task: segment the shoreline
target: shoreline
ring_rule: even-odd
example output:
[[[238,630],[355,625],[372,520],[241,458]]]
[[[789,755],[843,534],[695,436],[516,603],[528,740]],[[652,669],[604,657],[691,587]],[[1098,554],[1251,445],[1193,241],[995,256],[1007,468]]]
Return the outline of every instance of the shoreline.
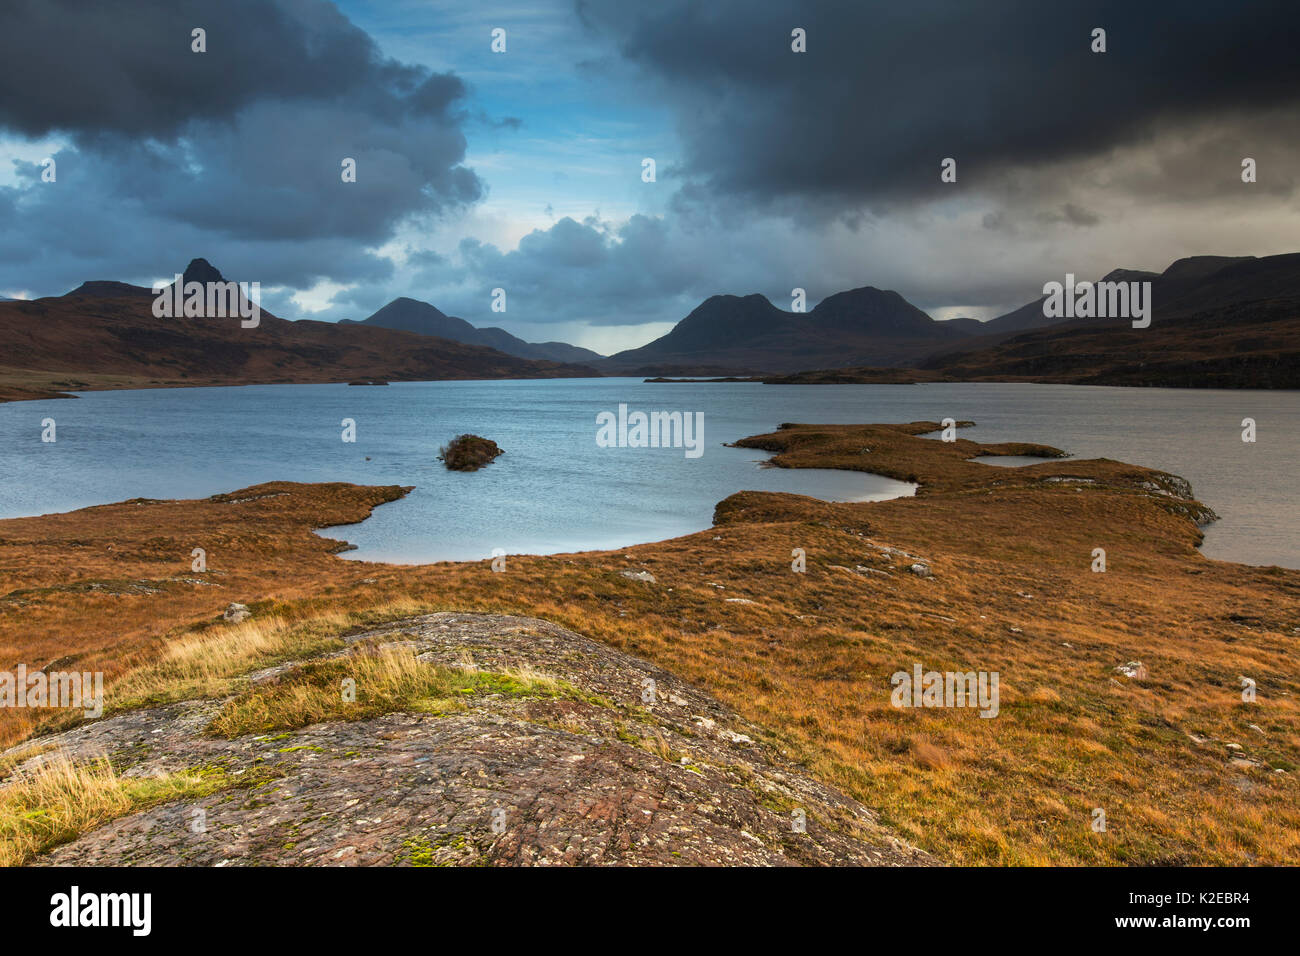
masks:
[[[1136,382],[1104,383],[1057,380],[1047,377],[981,377],[921,376],[911,369],[884,369],[877,375],[854,376],[851,370],[824,372],[806,372],[767,376],[734,376],[707,378],[646,377],[636,374],[603,374],[588,376],[538,376],[523,378],[486,378],[469,376],[432,379],[386,378],[382,384],[472,381],[545,381],[630,378],[640,379],[642,384],[751,384],[774,385],[892,385],[897,386],[963,384],[1070,386],[1084,388],[1141,388],[1196,392],[1219,391],[1234,393],[1258,392],[1269,393],[1300,391],[1292,387],[1258,388],[1210,383],[1200,385]],[[79,398],[78,392],[131,391],[190,388],[230,388],[265,385],[355,385],[361,383],[341,377],[323,377],[306,380],[265,380],[233,382],[223,380],[179,381],[134,380],[128,383],[67,382],[68,376],[90,373],[36,373],[34,378],[25,377],[30,373],[11,375],[0,373],[0,404],[46,400]]]
[[[941,426],[919,421],[908,425],[792,426],[737,443],[774,452],[777,467],[829,467],[916,477],[917,495],[880,502],[837,503],[786,493],[741,491],[716,504],[713,527],[674,539],[600,552],[510,557],[502,574],[488,560],[405,566],[341,560],[312,528],[363,521],[375,506],[402,496],[402,487],[274,482],[200,500],[126,502],[57,515],[0,521],[0,649],[8,660],[105,672],[109,698],[178,643],[227,633],[220,612],[231,601],[249,606],[252,624],[330,633],[441,610],[521,615],[543,619],[651,662],[710,693],[779,740],[782,750],[814,776],[871,808],[903,838],[949,863],[1300,863],[1300,683],[1292,666],[1300,627],[1300,571],[1215,562],[1196,551],[1207,509],[1176,476],[1111,460],[1054,458],[1012,470],[968,461],[965,456],[1059,450],[1020,443],[943,442],[918,437]],[[1002,674],[1001,714],[995,721],[954,710],[898,710],[890,705],[889,674],[915,665]],[[1103,841],[1087,826],[1092,807],[1125,807],[1121,824]],[[6,743],[52,727],[21,722],[1,713]],[[1260,705],[1242,707],[1238,674],[1258,681]],[[191,548],[207,547],[207,572],[190,571]],[[1089,569],[1099,545],[1110,562],[1104,574]],[[1133,660],[1150,676],[1131,678],[1117,670]],[[804,573],[790,567],[795,547],[807,555]],[[1136,790],[1156,798],[1134,805]]]
[[[60,384],[66,376],[56,381],[42,374],[28,384],[20,384],[24,379],[0,373],[0,404],[55,399],[75,399],[81,397],[77,392],[140,391],[192,388],[230,388],[277,385],[337,385],[354,386],[358,384],[391,384],[433,382],[482,382],[582,380],[609,377],[604,375],[582,376],[537,376],[522,378],[512,378],[463,376],[432,379],[412,379],[390,378],[380,382],[357,383],[354,377],[322,377],[305,380],[265,380],[234,382],[221,380],[181,381],[133,380],[126,384],[78,382],[66,385]]]

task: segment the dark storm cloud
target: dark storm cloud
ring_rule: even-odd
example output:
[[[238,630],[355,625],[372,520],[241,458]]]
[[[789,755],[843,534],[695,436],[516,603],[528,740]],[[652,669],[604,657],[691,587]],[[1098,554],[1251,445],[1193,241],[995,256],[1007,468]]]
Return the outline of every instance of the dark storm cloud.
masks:
[[[231,278],[307,289],[323,278],[339,282],[380,283],[392,277],[393,261],[366,251],[350,238],[321,236],[286,242],[282,240],[223,236],[198,226],[122,209],[120,205],[88,201],[44,201],[33,204],[26,196],[15,204],[13,216],[6,215],[5,200],[19,191],[0,190],[0,287],[29,290],[37,295],[60,294],[91,278],[146,282],[181,271],[192,257],[205,257]],[[66,184],[61,164],[58,183],[47,187],[69,186],[67,194],[79,194],[77,178],[69,171]]]
[[[644,67],[654,81],[645,94],[663,96],[676,110],[685,146],[685,169],[716,192],[754,199],[805,198],[880,200],[938,194],[940,160],[958,158],[959,183],[1005,183],[1006,170],[1075,159],[1134,142],[1161,128],[1261,118],[1240,147],[1259,150],[1261,140],[1286,135],[1262,120],[1268,111],[1300,102],[1300,60],[1295,51],[1300,5],[1291,0],[1228,2],[1097,0],[1089,3],[1024,0],[848,4],[826,0],[798,4],[729,0],[704,5],[688,0],[633,5],[618,0],[579,0],[578,13],[594,29],[612,39],[626,58]],[[808,53],[791,53],[791,30],[806,29]],[[1107,53],[1090,52],[1094,27],[1107,30]],[[1288,151],[1271,151],[1280,161],[1298,144],[1291,137]]]
[[[14,162],[17,187],[0,188],[0,203],[15,210],[0,223],[0,248],[14,253],[5,263],[39,262],[52,268],[2,277],[18,288],[81,281],[68,270],[92,247],[102,248],[100,275],[130,276],[121,236],[173,250],[142,274],[157,274],[177,259],[244,242],[260,249],[257,278],[265,284],[375,278],[376,261],[361,244],[381,244],[409,218],[437,214],[475,202],[485,191],[480,179],[465,166],[464,85],[458,77],[385,59],[371,39],[323,0],[227,0],[223,3],[149,0],[131,5],[64,0],[22,1],[6,13],[0,40],[0,83],[21,93],[0,100],[0,129],[28,137],[48,134],[58,143],[56,183],[41,183],[39,165]],[[207,52],[191,52],[191,28],[207,29]],[[47,241],[60,251],[61,269],[32,247]],[[343,159],[356,160],[356,183],[341,181]],[[314,263],[304,262],[304,249],[321,255]],[[50,235],[52,222],[70,230]]]
[[[267,98],[321,98],[345,94],[355,87],[381,86],[415,95],[410,104],[415,107],[430,95],[417,89],[423,80],[416,71],[381,61],[369,36],[349,23],[332,5],[314,2],[261,0],[138,0],[130,5],[94,0],[19,0],[6,4],[0,42],[0,88],[21,93],[0,100],[0,124],[32,137],[55,131],[112,132],[168,137],[193,120],[229,117],[246,105]],[[207,31],[207,52],[191,51],[191,31],[196,27]]]

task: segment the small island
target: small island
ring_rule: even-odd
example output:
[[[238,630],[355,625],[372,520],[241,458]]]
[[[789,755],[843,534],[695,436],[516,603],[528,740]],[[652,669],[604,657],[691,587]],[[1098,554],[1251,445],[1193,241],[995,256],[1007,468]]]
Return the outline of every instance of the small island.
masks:
[[[474,471],[494,461],[503,451],[494,441],[471,434],[462,434],[440,449],[439,459],[443,461],[449,470]]]

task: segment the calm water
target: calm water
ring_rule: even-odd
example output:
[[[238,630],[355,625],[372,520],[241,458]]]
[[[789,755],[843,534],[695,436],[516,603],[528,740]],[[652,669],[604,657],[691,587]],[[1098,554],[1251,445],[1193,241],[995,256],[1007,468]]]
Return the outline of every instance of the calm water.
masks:
[[[1300,567],[1300,493],[1295,482],[1300,393],[1134,389],[1002,384],[944,384],[909,386],[768,386],[748,384],[647,384],[638,379],[406,383],[383,387],[316,385],[178,389],[86,393],[76,400],[0,404],[0,518],[48,513],[137,497],[201,497],[275,479],[416,485],[408,498],[380,507],[365,523],[321,532],[360,545],[349,558],[410,562],[485,558],[497,547],[509,553],[555,553],[652,541],[707,528],[716,502],[741,489],[788,491],[834,500],[877,500],[911,492],[909,485],[859,473],[761,468],[762,452],[722,447],[724,442],[773,429],[782,421],[838,423],[973,419],[979,426],[963,433],[980,441],[1035,440],[1063,448],[1080,457],[1110,457],[1169,470],[1190,480],[1197,495],[1223,517],[1206,532],[1205,553],[1226,560]],[[621,402],[631,410],[704,412],[704,454],[689,460],[681,448],[600,448],[595,441],[597,412],[615,411]],[[507,451],[496,463],[474,474],[448,473],[436,459],[441,443],[466,430],[494,439]],[[1258,421],[1258,443],[1242,443],[1240,423],[1245,416]],[[57,443],[40,442],[41,419],[57,420]],[[356,420],[357,442],[341,441],[343,418]]]

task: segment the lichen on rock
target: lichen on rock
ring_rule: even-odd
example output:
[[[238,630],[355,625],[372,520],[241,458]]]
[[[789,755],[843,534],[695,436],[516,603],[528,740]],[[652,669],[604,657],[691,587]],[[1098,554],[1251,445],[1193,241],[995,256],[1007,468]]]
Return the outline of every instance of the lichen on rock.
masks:
[[[267,781],[254,788],[221,792],[183,803],[165,803],[117,819],[35,859],[36,865],[510,865],[555,864],[702,865],[933,865],[934,859],[888,832],[867,808],[806,775],[767,743],[764,733],[703,692],[654,665],[542,620],[498,615],[437,613],[347,636],[348,647],[253,675],[248,695],[307,666],[345,663],[351,655],[398,647],[433,667],[522,676],[528,692],[467,692],[457,706],[326,721],[286,732],[224,739],[210,729],[227,700],[198,700],[120,713],[38,741],[78,762],[107,755],[125,775],[149,775],[218,765],[229,778],[257,771]],[[196,809],[203,809],[206,827],[199,833],[191,824]]]

